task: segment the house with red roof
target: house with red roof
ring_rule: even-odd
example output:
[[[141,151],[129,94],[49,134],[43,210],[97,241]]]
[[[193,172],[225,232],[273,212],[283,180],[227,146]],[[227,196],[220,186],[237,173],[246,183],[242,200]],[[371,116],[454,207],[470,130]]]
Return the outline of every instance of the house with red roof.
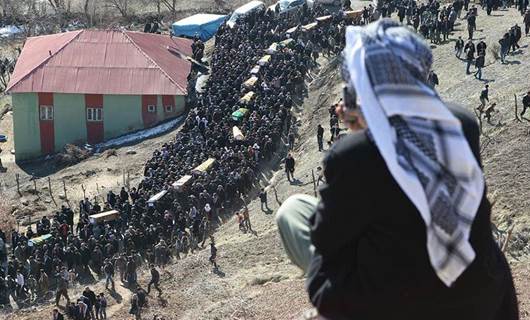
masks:
[[[115,30],[82,30],[71,32],[28,38],[21,53],[7,89],[12,97],[15,154],[17,161],[30,159],[60,151],[68,143],[84,143],[95,144],[129,132],[151,127],[161,122],[181,115],[185,110],[185,97],[187,93],[187,78],[192,67],[186,56],[192,56],[190,40],[154,34]]]

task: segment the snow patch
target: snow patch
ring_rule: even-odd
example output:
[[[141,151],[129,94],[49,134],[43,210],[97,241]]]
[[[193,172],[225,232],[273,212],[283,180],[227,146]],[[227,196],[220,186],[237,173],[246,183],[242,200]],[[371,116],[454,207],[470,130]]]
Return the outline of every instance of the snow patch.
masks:
[[[10,25],[0,28],[0,37],[4,38],[17,35],[23,33],[23,30],[20,28],[16,26],[12,25]]]
[[[117,147],[130,144],[153,137],[164,133],[174,128],[178,125],[185,119],[185,114],[172,120],[151,128],[124,135],[93,146],[94,150],[98,153],[105,149]]]

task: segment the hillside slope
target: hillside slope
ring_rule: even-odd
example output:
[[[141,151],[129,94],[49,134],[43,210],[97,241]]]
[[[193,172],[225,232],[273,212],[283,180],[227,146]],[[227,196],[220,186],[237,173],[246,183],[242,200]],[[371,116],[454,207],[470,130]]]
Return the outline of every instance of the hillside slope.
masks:
[[[215,233],[221,273],[213,273],[208,262],[209,250],[203,250],[175,263],[162,273],[162,288],[165,293],[162,299],[152,298],[151,306],[142,317],[150,319],[156,314],[168,319],[300,319],[304,310],[310,308],[304,289],[304,281],[299,270],[290,263],[282,248],[272,212],[267,214],[260,210],[259,200],[253,197],[248,205],[255,234],[240,232],[234,219],[229,220]],[[530,319],[530,287],[527,277],[529,269],[526,258],[529,236],[525,226],[529,216],[530,201],[528,180],[530,167],[529,122],[514,122],[514,93],[518,96],[520,106],[521,95],[529,89],[528,75],[530,70],[529,38],[522,38],[520,51],[508,58],[509,64],[503,65],[496,61],[489,50],[483,76],[490,83],[490,101],[497,103],[499,111],[493,117],[493,125],[484,123],[483,150],[483,162],[491,200],[495,201],[493,220],[503,231],[515,224],[514,235],[510,243],[508,256],[512,264],[520,301],[522,319]],[[337,61],[320,59],[321,67],[314,74],[314,79],[308,86],[308,95],[303,104],[294,110],[298,121],[298,141],[293,152],[297,165],[296,177],[301,181],[295,185],[289,184],[278,164],[267,169],[260,182],[261,187],[269,185],[269,207],[274,211],[290,194],[301,193],[313,194],[312,170],[319,166],[323,155],[317,150],[316,127],[320,122],[327,130],[329,128],[327,108],[340,98],[341,87]],[[435,59],[434,68],[440,79],[439,92],[445,100],[458,103],[471,110],[478,105],[478,96],[485,82],[477,80],[471,75],[465,76],[465,64],[453,56],[454,41],[446,44],[432,47]],[[522,20],[515,10],[499,11],[488,17],[479,9],[477,38],[484,38],[490,49],[508,28]],[[119,289],[123,304],[114,304],[112,319],[129,319],[128,291]],[[48,307],[41,309],[16,313],[20,318],[31,319],[50,311]],[[465,26],[459,25],[452,39],[461,34],[465,38]],[[146,284],[145,274],[140,283]],[[326,129],[325,136],[330,136]]]

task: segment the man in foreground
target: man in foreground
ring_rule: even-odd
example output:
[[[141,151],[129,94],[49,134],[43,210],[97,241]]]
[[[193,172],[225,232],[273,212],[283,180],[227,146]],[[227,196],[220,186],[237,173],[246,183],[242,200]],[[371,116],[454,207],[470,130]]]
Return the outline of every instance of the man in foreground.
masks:
[[[365,28],[356,27],[347,29],[344,56],[344,101],[336,110],[351,132],[335,144],[324,160],[326,182],[320,189],[321,200],[305,195],[298,195],[287,199],[278,211],[276,217],[284,247],[292,261],[307,273],[306,287],[311,301],[324,319],[439,320],[448,319],[485,320],[513,320],[519,318],[517,300],[509,266],[492,236],[490,218],[491,206],[486,196],[486,189],[480,161],[478,126],[473,116],[460,107],[446,105],[426,83],[432,62],[432,55],[428,45],[410,31],[391,20],[383,19]],[[413,65],[402,61],[417,61]]]

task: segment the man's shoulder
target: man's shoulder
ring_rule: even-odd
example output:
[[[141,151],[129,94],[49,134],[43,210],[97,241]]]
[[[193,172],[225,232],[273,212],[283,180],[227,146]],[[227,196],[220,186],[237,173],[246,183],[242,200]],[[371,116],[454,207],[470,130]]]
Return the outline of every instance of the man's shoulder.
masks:
[[[359,132],[343,134],[337,142],[335,142],[324,160],[325,164],[329,165],[337,162],[341,162],[347,159],[348,162],[358,162],[369,159],[375,155],[374,151],[376,151],[375,146],[368,140],[367,132],[364,130]]]
[[[355,149],[360,148],[367,145],[369,142],[367,135],[367,131],[365,130],[355,132],[349,132],[341,135],[339,140],[335,142],[330,150],[334,153],[343,153],[351,149]]]

